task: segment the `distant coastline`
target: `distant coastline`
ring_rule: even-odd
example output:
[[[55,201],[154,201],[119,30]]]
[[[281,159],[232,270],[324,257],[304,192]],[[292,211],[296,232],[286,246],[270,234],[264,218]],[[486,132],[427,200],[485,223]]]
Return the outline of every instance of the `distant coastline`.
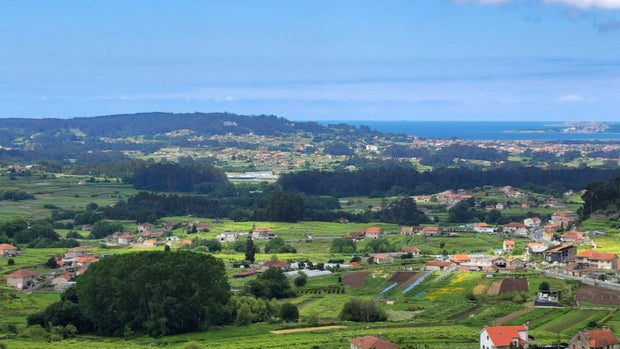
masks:
[[[517,122],[511,121],[504,122],[488,121],[385,121],[363,120],[345,121],[334,120],[318,122],[323,125],[344,123],[358,127],[364,125],[381,132],[410,135],[422,138],[429,138],[475,140],[533,140],[560,141],[579,140],[620,141],[620,123],[604,122],[585,122],[581,123],[571,122],[566,123],[538,121]]]

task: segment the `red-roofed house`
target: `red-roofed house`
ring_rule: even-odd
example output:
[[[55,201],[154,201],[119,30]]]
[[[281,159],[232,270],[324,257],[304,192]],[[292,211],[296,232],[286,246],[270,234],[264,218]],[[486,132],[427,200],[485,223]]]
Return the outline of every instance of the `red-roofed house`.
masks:
[[[595,329],[587,331],[579,331],[569,342],[569,348],[576,348],[583,349],[581,348],[594,349],[620,349],[620,343],[612,331],[608,328],[604,328],[602,329]]]
[[[285,261],[273,261],[269,260],[262,263],[262,266],[266,268],[270,268],[270,267],[282,269],[285,269],[289,267],[289,263]]]
[[[450,268],[454,266],[455,265],[451,262],[444,261],[440,260],[433,260],[427,262],[425,268],[426,271],[443,271]]]
[[[400,250],[398,251],[405,253],[411,253],[412,256],[417,256],[420,254],[420,250],[417,247],[413,246],[407,246],[400,248]]]
[[[20,269],[7,276],[7,285],[19,289],[23,289],[31,283],[35,282],[37,275],[35,271],[27,269]]]
[[[365,336],[361,337],[354,338],[349,340],[350,344],[350,349],[396,349],[399,347],[395,344],[373,336]]]
[[[529,231],[527,227],[523,223],[517,222],[511,222],[503,226],[503,231],[509,233],[517,235],[527,235]]]
[[[381,232],[380,228],[376,227],[370,227],[364,230],[365,236],[365,238],[376,239],[380,237],[381,236]]]
[[[130,234],[123,234],[118,236],[118,244],[123,245],[128,245],[133,241],[134,237]]]
[[[454,263],[459,264],[469,262],[471,259],[469,255],[465,254],[456,254],[449,258]]]
[[[515,241],[511,240],[504,240],[503,243],[503,251],[506,253],[511,253],[515,246]]]
[[[391,255],[387,254],[380,253],[373,256],[375,264],[390,264],[394,262],[394,258]]]
[[[252,238],[255,239],[263,239],[267,240],[275,237],[275,235],[269,227],[257,227],[252,230]]]
[[[436,236],[440,235],[439,228],[438,226],[425,226],[420,233],[421,235],[432,236]]]
[[[589,237],[584,235],[585,234],[581,232],[571,231],[572,232],[568,232],[561,235],[561,239],[562,243],[569,243],[578,244],[590,242],[590,241]]]
[[[610,270],[616,272],[618,271],[618,257],[616,254],[612,253],[599,252],[591,249],[578,253],[575,257],[575,261],[579,267],[584,268],[594,268],[599,269]]]
[[[525,349],[529,348],[528,341],[528,330],[526,326],[522,325],[518,326],[503,326],[485,327],[480,332],[480,349],[506,349],[516,347],[522,347]]]
[[[5,256],[15,256],[17,253],[17,248],[11,244],[3,243],[1,244],[0,245],[0,257]]]

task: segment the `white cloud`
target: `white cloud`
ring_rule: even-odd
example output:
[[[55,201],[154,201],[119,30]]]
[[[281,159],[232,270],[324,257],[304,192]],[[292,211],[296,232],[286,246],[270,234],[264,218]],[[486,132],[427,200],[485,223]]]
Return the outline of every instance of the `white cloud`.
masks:
[[[583,9],[590,9],[594,8],[612,10],[620,10],[620,0],[544,0],[545,3],[559,3],[578,8]]]
[[[569,95],[564,95],[559,97],[557,100],[557,101],[567,103],[572,103],[581,102],[585,100],[584,97],[578,94],[567,94]]]

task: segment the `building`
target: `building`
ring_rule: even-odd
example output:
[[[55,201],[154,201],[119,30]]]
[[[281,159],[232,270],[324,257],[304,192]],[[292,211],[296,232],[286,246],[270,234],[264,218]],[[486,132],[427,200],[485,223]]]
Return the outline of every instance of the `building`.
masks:
[[[578,216],[576,212],[567,210],[561,210],[553,213],[551,217],[551,221],[554,223],[561,225],[565,229],[566,229],[574,222],[578,220]]]
[[[15,256],[17,253],[17,248],[11,244],[3,243],[1,244],[0,245],[0,257],[7,256]]]
[[[27,269],[21,269],[14,272],[7,276],[7,285],[21,290],[32,284],[36,281],[37,277],[37,273],[35,271]]]
[[[439,227],[437,226],[427,226],[423,228],[420,233],[421,235],[430,236],[439,236],[440,234]]]
[[[222,231],[219,236],[219,241],[222,242],[234,242],[238,238],[239,234],[238,232],[228,231]]]
[[[545,251],[545,261],[549,263],[567,263],[575,257],[577,249],[575,245],[560,245]]]
[[[620,343],[614,333],[608,328],[603,328],[601,329],[583,330],[578,332],[569,342],[569,348],[588,349],[620,349]]]
[[[271,230],[271,228],[267,227],[257,227],[252,230],[252,238],[255,239],[261,239],[266,240],[274,238],[276,236]]]
[[[388,254],[381,253],[379,254],[375,254],[373,257],[375,263],[378,264],[390,264],[394,262],[394,257]]]
[[[540,226],[542,222],[540,218],[538,217],[532,217],[524,219],[523,224],[529,228],[535,227],[539,227]]]
[[[443,271],[451,268],[454,267],[454,264],[450,262],[439,260],[431,260],[426,263],[425,270],[428,271]]]
[[[532,257],[533,258],[540,256],[543,256],[545,251],[548,249],[548,246],[542,243],[535,242],[531,242],[525,247],[524,256],[525,254],[525,259],[529,261]]]
[[[520,347],[525,349],[529,348],[528,341],[528,331],[527,327],[523,325],[517,326],[496,326],[483,328],[480,332],[480,349],[504,349]]]
[[[504,226],[502,230],[504,232],[516,235],[520,235],[524,236],[528,234],[529,232],[527,226],[522,223],[516,222],[510,222]]]
[[[613,253],[608,253],[600,252],[590,249],[581,252],[575,256],[575,261],[580,269],[588,268],[606,270],[613,271],[615,274],[618,270],[618,256]]]
[[[513,249],[514,251],[515,245],[515,241],[511,240],[504,240],[503,243],[503,251],[508,254],[512,252]]]
[[[490,226],[486,223],[483,222],[479,223],[474,223],[473,226],[473,231],[479,233],[488,233],[488,234],[496,232],[495,231],[495,227]]]
[[[420,252],[421,252],[417,247],[413,246],[404,246],[406,247],[401,247],[399,251],[403,253],[407,254],[411,253],[412,256],[419,256]]]
[[[376,227],[370,227],[364,230],[365,238],[374,239],[381,237],[381,232],[380,228]]]
[[[389,342],[373,336],[366,336],[354,338],[349,340],[350,344],[350,349],[396,349],[399,347],[393,343]]]
[[[563,234],[560,236],[562,243],[570,243],[575,244],[590,243],[590,238],[583,233],[581,232],[572,231]]]

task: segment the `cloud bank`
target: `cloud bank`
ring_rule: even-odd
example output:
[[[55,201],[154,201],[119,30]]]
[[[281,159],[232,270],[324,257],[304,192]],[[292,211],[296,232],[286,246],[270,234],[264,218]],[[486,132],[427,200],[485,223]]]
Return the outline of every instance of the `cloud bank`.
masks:
[[[616,10],[620,10],[620,0],[540,0],[541,2],[550,4],[554,3],[561,4],[572,7],[585,10],[588,9]],[[519,0],[452,0],[453,3],[458,4],[472,4],[495,5],[499,5],[521,1]]]

